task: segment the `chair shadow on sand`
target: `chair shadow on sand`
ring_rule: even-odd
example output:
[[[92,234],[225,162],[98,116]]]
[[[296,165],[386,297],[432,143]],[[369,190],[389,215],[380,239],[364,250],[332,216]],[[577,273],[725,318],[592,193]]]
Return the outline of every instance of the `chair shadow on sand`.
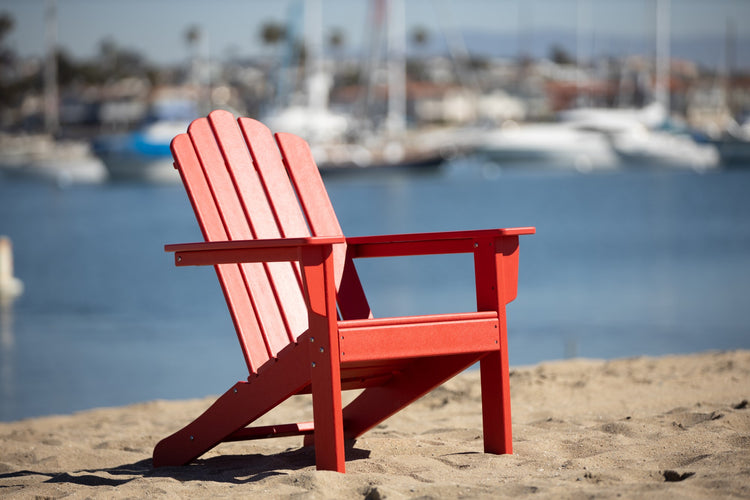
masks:
[[[230,455],[223,455],[194,461],[190,466],[183,466],[154,468],[150,458],[123,465],[98,469],[85,469],[68,472],[43,472],[24,470],[0,474],[0,480],[34,475],[50,477],[44,483],[63,483],[86,486],[120,486],[140,478],[171,478],[182,482],[191,481],[208,481],[231,484],[253,483],[275,475],[284,475],[291,471],[301,470],[308,467],[315,468],[315,453],[312,445],[267,455],[256,454]],[[355,441],[347,441],[345,451],[347,461],[368,459],[371,451],[354,447]]]

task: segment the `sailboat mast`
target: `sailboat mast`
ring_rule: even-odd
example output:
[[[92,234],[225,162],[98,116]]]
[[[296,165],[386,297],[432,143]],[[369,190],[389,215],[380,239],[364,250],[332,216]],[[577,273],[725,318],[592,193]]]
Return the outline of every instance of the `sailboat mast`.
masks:
[[[405,34],[405,8],[403,0],[388,0],[388,53],[387,57],[388,77],[388,109],[386,121],[386,130],[392,134],[398,134],[406,128],[406,101]]]
[[[656,101],[660,103],[668,114],[670,107],[670,91],[669,87],[670,73],[670,39],[671,9],[670,0],[658,0],[656,6],[656,72],[655,93]]]
[[[327,109],[330,89],[330,77],[325,71],[323,55],[322,5],[320,0],[306,0],[305,5],[305,33],[307,54],[305,62],[305,67],[307,87],[308,104],[311,109],[321,112]]]
[[[57,7],[56,0],[46,0],[45,21],[45,33],[46,51],[44,71],[44,121],[46,133],[54,134],[58,131],[59,125],[58,89],[57,84],[57,61],[56,57],[57,45]]]
[[[587,84],[586,72],[583,71],[587,61],[584,55],[584,48],[587,42],[585,37],[589,34],[590,28],[590,23],[591,5],[589,0],[577,0],[576,7],[576,65],[577,69],[576,78],[576,106],[591,106],[591,95],[588,88],[584,88]],[[588,58],[593,59],[592,54]]]

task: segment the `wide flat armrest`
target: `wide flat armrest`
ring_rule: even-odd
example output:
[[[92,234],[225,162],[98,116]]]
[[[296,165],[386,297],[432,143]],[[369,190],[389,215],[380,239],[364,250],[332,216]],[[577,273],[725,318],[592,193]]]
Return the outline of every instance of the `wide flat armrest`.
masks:
[[[216,241],[164,245],[165,251],[170,252],[175,252],[175,262],[177,266],[200,265],[211,265],[232,263],[294,261],[300,259],[300,252],[304,247],[331,245],[344,243],[346,239],[342,236],[308,237],[248,240]]]
[[[397,256],[460,253],[468,253],[473,252],[479,242],[504,237],[534,234],[537,230],[533,227],[519,227],[516,228],[472,230],[440,232],[384,235],[352,237],[346,239],[350,255],[355,258]]]
[[[308,237],[265,239],[220,241],[215,241],[175,244],[169,244],[164,247],[167,252],[189,251],[220,250],[252,249],[271,248],[299,247],[307,245],[323,245],[341,243],[346,241],[344,236],[326,236],[324,237]]]

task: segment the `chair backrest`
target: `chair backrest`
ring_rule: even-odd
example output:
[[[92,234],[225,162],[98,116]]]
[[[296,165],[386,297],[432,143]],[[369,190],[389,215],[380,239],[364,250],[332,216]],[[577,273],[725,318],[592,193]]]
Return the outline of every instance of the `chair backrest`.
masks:
[[[186,134],[176,136],[171,145],[174,158],[206,241],[216,241],[314,236],[339,236],[342,231],[307,143],[292,134],[276,134],[275,138],[266,126],[249,118],[235,119],[230,112],[214,111],[208,117],[193,121]],[[253,373],[307,329],[307,313],[298,263],[221,264],[215,268],[231,314],[249,371]],[[354,267],[346,253],[345,245],[336,245],[334,253],[340,314],[347,319],[368,317],[370,312]]]

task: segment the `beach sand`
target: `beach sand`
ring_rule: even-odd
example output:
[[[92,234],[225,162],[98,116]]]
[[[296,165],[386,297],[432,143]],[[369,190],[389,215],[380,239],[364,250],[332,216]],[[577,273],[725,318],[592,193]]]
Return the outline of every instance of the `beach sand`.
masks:
[[[479,371],[467,371],[361,437],[347,452],[347,474],[315,470],[313,449],[303,448],[300,437],[223,444],[189,466],[152,469],[150,456],[156,442],[196,417],[213,400],[161,401],[0,424],[0,498],[140,498],[151,497],[330,498],[554,498],[750,498],[750,350],[614,360],[569,360],[511,369],[514,455],[496,456],[482,453]],[[262,423],[283,423],[309,418],[309,400],[298,397],[263,419]]]

